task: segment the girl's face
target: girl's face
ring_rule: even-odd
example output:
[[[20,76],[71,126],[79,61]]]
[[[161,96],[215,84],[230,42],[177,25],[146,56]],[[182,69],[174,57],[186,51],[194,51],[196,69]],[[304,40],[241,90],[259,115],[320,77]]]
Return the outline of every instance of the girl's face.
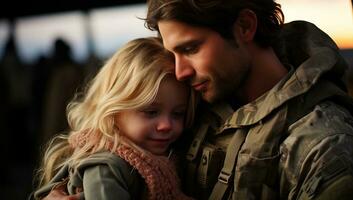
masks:
[[[139,109],[128,110],[124,111],[117,115],[117,123],[121,134],[128,138],[137,145],[150,152],[157,155],[164,155],[168,150],[169,145],[177,139],[183,131],[187,105],[188,101],[189,89],[183,84],[175,79],[175,77],[167,75],[162,81],[155,99],[151,104]]]

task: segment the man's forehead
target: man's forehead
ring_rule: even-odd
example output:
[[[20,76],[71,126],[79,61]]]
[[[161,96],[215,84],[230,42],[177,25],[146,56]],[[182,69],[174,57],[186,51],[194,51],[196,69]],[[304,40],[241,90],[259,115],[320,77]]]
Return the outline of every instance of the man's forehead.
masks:
[[[197,28],[182,22],[177,21],[173,21],[167,20],[169,21],[161,21],[158,23],[159,27],[159,30],[163,41],[163,45],[164,45],[166,49],[171,50],[178,47],[179,46],[187,43],[195,39],[195,36],[198,36],[200,33],[200,31],[197,31]]]

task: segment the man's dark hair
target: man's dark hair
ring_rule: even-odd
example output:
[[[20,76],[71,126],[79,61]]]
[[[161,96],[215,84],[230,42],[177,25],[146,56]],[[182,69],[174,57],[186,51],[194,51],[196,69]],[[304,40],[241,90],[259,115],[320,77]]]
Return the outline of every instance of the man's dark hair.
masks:
[[[238,16],[239,12],[243,9],[251,9],[257,16],[258,24],[255,39],[258,45],[265,47],[272,46],[277,37],[284,20],[284,16],[282,11],[280,5],[272,0],[147,0],[148,8],[147,17],[145,20],[145,25],[148,29],[159,31],[158,22],[162,20],[175,20],[196,26],[209,28],[219,33],[223,37],[227,39],[233,39],[232,27]]]

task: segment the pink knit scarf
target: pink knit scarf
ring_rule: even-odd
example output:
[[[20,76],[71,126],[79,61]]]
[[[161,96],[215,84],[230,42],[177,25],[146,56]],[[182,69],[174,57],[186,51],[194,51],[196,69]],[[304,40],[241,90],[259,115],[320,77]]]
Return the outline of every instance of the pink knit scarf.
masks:
[[[149,194],[148,199],[153,200],[191,200],[192,198],[186,196],[180,189],[178,176],[177,176],[175,167],[172,162],[166,157],[153,155],[147,152],[142,152],[126,145],[120,145],[115,151],[116,154],[125,160],[137,170],[145,180],[148,188]]]
[[[181,191],[180,186],[180,181],[177,175],[175,166],[173,162],[164,156],[156,156],[151,153],[139,150],[138,148],[133,147],[133,145],[119,144],[117,148],[113,149],[113,145],[111,143],[106,146],[106,149],[111,151],[115,153],[120,157],[126,161],[137,170],[144,179],[148,189],[148,200],[191,200],[192,198],[188,197]],[[80,133],[69,138],[69,142],[73,148],[78,148],[82,147],[86,143],[94,144],[99,141],[95,134]]]

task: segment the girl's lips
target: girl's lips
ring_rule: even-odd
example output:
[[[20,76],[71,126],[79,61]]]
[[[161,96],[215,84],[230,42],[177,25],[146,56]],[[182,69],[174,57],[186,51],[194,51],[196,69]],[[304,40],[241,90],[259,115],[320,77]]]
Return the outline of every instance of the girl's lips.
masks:
[[[169,138],[165,139],[155,139],[151,138],[150,141],[158,143],[167,143],[171,140]]]
[[[160,147],[165,147],[169,145],[170,143],[170,139],[150,139],[150,142],[154,145]]]
[[[164,142],[165,141],[169,141],[169,139],[150,139],[154,141],[159,141]]]

